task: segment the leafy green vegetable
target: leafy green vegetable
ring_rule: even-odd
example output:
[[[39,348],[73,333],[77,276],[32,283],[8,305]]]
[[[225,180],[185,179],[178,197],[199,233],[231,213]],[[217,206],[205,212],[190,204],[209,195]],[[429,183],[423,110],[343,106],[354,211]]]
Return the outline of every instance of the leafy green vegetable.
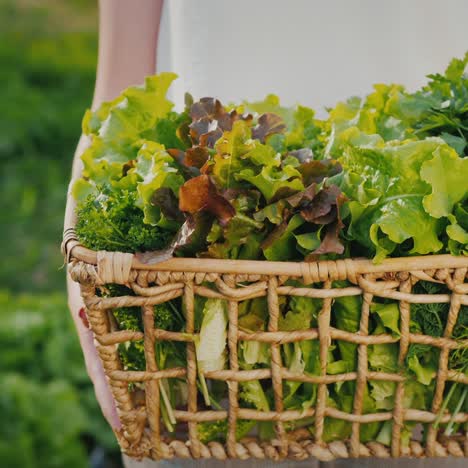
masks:
[[[243,188],[242,181],[250,182],[254,186],[262,193],[267,202],[271,201],[280,190],[284,194],[296,193],[304,188],[300,173],[293,167],[289,165],[281,168],[281,157],[271,146],[263,144],[256,140],[252,139],[252,132],[248,125],[245,121],[239,120],[234,123],[231,131],[225,131],[215,145],[216,153],[210,168],[217,184],[224,188]]]
[[[167,116],[174,105],[166,99],[166,92],[176,75],[169,73],[162,73],[156,76],[147,77],[144,86],[127,88],[122,94],[112,101],[104,103],[94,112],[88,111],[83,120],[83,130],[85,134],[90,135],[92,140],[91,145],[83,154],[84,170],[83,175],[100,184],[107,183],[112,179],[121,178],[123,165],[128,161],[135,159],[139,147],[138,141],[153,132],[158,120]]]
[[[422,383],[424,385],[429,385],[435,377],[438,367],[438,350],[428,345],[416,344],[412,344],[409,348],[406,358],[406,362],[408,369],[414,373],[418,382]]]
[[[285,315],[280,317],[279,322],[279,329],[285,331],[302,330],[314,327],[317,325],[317,317],[322,304],[320,300],[301,296],[291,296],[288,305],[289,310]]]
[[[219,441],[223,442],[226,440],[228,425],[226,420],[219,420],[221,421],[209,422],[203,422],[198,424],[197,427],[198,436],[201,442],[206,443],[213,441]],[[251,420],[237,420],[236,433],[236,439],[239,440],[248,435],[252,428],[255,426],[256,422]]]
[[[386,304],[371,304],[371,312],[376,313],[380,319],[382,325],[390,331],[394,336],[399,337],[400,335],[399,321],[400,315],[399,308],[397,303],[390,303]]]
[[[129,172],[138,175],[141,179],[137,186],[137,191],[139,196],[138,203],[143,209],[145,215],[144,222],[148,224],[160,226],[169,230],[173,229],[179,225],[165,216],[162,207],[157,204],[158,199],[154,198],[154,193],[162,188],[170,189],[177,198],[179,189],[184,182],[184,179],[178,170],[173,159],[165,150],[164,146],[150,141],[145,141],[138,151],[134,169]]]
[[[380,260],[397,249],[399,254],[406,255],[411,253],[424,254],[441,251],[443,245],[440,238],[443,225],[439,219],[441,215],[433,205],[430,198],[431,180],[424,168],[426,162],[431,161],[441,151],[457,156],[442,140],[434,139],[414,142],[385,144],[381,142],[373,146],[350,146],[345,150],[342,160],[346,174],[342,181],[342,188],[350,200],[351,222],[348,233],[360,243],[376,251],[376,259]],[[454,197],[458,197],[459,188],[447,187],[447,191],[454,191]],[[408,240],[413,241],[405,248]]]
[[[468,253],[468,164],[467,151],[468,107],[467,53],[465,59],[452,61],[444,75],[431,75],[428,85],[411,94],[401,86],[380,84],[365,99],[354,97],[332,108],[327,119],[318,122],[312,109],[301,106],[285,108],[273,94],[262,101],[224,107],[216,98],[206,97],[194,102],[188,95],[183,113],[174,113],[164,95],[173,75],[148,78],[144,88],[133,88],[85,117],[84,128],[92,137],[91,147],[84,153],[85,176],[75,184],[74,193],[79,201],[77,233],[83,244],[91,248],[134,252],[165,249],[169,244],[174,255],[229,259],[285,261],[346,258],[360,255],[378,262],[387,257],[440,253],[464,254]],[[410,343],[403,363],[399,358],[399,342],[368,345],[368,370],[405,375],[403,407],[430,411],[440,350],[434,346]],[[224,369],[227,364],[227,300],[195,297],[197,384],[207,406],[218,408],[228,394],[224,382],[205,380],[204,372]],[[317,328],[324,301],[308,297],[280,296],[278,330],[290,332]],[[279,344],[283,367],[290,372],[315,376],[322,374],[318,339]],[[410,333],[439,337],[444,335],[450,304],[411,303]],[[387,335],[396,340],[401,336],[399,303],[376,297],[370,305],[368,335]],[[352,334],[359,332],[363,299],[360,295],[333,299],[330,326]],[[358,344],[335,339],[328,345],[326,371],[329,376],[357,372]],[[186,404],[186,383],[181,379],[159,380],[162,417],[169,433],[176,429],[175,406]],[[363,414],[394,410],[396,382],[371,379],[364,387]],[[268,330],[269,313],[265,296],[238,302],[238,329],[253,332]],[[239,382],[240,406],[270,412],[274,400],[269,380]],[[317,384],[283,380],[284,409],[304,411],[317,403]],[[270,344],[247,340],[238,344],[238,365],[244,371],[271,367]],[[155,328],[184,332],[183,301],[177,300],[155,307]],[[327,385],[327,406],[351,413],[357,382],[345,380]],[[184,342],[157,341],[155,351],[158,368],[187,366]],[[143,342],[120,344],[119,351],[125,369],[145,370]],[[361,441],[375,440],[391,445],[392,421],[365,423],[360,428]],[[325,441],[348,438],[351,433],[351,422],[326,417],[323,437]],[[116,309],[113,314],[120,329],[143,330],[139,308]],[[468,397],[460,384],[448,382],[443,409],[460,412]],[[203,442],[226,440],[227,421],[199,423],[199,436]],[[238,439],[255,429],[261,437],[273,438],[273,422],[238,421]],[[466,373],[468,356],[464,347],[450,350],[449,369]],[[445,284],[419,281],[412,287],[415,294],[450,294]],[[466,341],[468,325],[463,304],[451,338]],[[307,427],[314,432],[313,418],[286,423],[288,429]],[[406,420],[402,428],[402,441],[408,445],[414,423]],[[288,279],[285,286],[320,289],[322,284],[306,285]],[[127,289],[109,287],[108,295],[133,294]],[[454,416],[445,429],[450,433],[459,429]],[[350,284],[338,280],[333,287],[346,288]],[[143,261],[157,254],[149,252]]]
[[[449,305],[444,303],[431,303],[427,304],[411,304],[411,317],[412,321],[410,327],[411,331],[425,334],[431,336],[439,337],[443,335],[444,330],[449,308]],[[424,294],[433,294],[446,293],[446,287],[440,284],[422,281],[415,286],[415,293]]]
[[[158,227],[144,223],[144,215],[141,209],[136,206],[138,197],[136,191],[124,190],[105,190],[97,197],[91,195],[78,205],[77,214],[78,218],[75,228],[77,235],[84,246],[96,250],[115,250],[127,252],[159,250],[167,246],[173,236],[172,232]]]

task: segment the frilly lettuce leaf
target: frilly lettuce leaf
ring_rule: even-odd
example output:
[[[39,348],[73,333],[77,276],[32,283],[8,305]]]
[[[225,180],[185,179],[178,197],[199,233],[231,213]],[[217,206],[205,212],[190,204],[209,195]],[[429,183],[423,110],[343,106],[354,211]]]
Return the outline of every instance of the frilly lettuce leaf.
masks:
[[[415,344],[410,344],[406,358],[406,365],[410,374],[413,374],[418,382],[424,385],[430,385],[437,373],[439,356],[439,351],[429,345]]]
[[[370,395],[375,401],[376,409],[383,410],[389,410],[393,409],[394,405],[394,395],[396,387],[396,383],[388,381],[382,381],[370,380],[369,382],[370,386]]]
[[[271,166],[263,166],[259,172],[252,169],[244,169],[234,176],[238,180],[244,180],[249,182],[257,188],[268,202],[272,201],[279,194],[286,196],[295,193],[304,189],[300,172],[288,165],[282,168],[277,167]]]
[[[306,257],[332,253],[343,253],[344,247],[340,240],[340,232],[343,227],[342,216],[343,203],[347,200],[338,186],[334,185],[320,187],[315,182],[304,190],[267,206],[262,210],[254,214],[254,218],[259,221],[263,221],[267,219],[272,223],[277,225],[268,235],[262,244],[265,257],[271,260],[291,260],[300,255]]]
[[[453,148],[446,146],[437,148],[432,159],[424,163],[421,169],[421,178],[432,186],[432,192],[424,197],[423,204],[426,211],[436,218],[446,217],[450,223],[446,229],[449,240],[449,248],[452,253],[459,254],[468,251],[468,215],[463,203],[468,201],[468,158],[460,158]]]
[[[263,101],[251,102],[244,101],[242,105],[238,108],[239,112],[252,112],[260,114],[269,113],[273,113],[280,116],[286,127],[284,133],[274,135],[269,139],[269,143],[277,149],[282,151],[294,149],[307,148],[312,150],[316,158],[321,158],[324,144],[322,136],[323,122],[316,119],[314,110],[305,106],[299,105],[291,107],[281,106],[279,97],[270,93]]]
[[[397,303],[381,304],[376,303],[371,305],[371,312],[377,314],[381,321],[384,327],[390,330],[394,336],[399,337],[400,335],[399,321],[400,315],[399,308]]]
[[[381,372],[398,372],[398,344],[392,343],[387,343],[385,344],[380,344],[370,345],[368,348],[368,358],[370,369]],[[372,333],[374,335],[385,334],[387,332],[382,324],[377,324]]]
[[[284,132],[286,128],[285,124],[283,120],[279,115],[272,113],[264,113],[258,118],[258,122],[256,126],[252,129],[252,134],[253,138],[257,139],[264,144],[268,137],[274,134],[279,134]]]
[[[238,121],[234,123],[231,131],[225,131],[215,145],[216,154],[213,159],[211,169],[211,173],[219,187],[226,188],[241,188],[242,184],[236,183],[235,175],[242,169],[251,165],[256,166],[263,163],[267,163],[275,157],[274,149],[251,139],[251,128],[243,121]]]
[[[252,130],[244,120],[238,120],[232,125],[232,130],[224,132],[222,136],[215,144],[216,153],[210,165],[210,171],[217,185],[224,189],[249,187],[246,181],[257,188],[268,202],[280,194],[284,196],[304,189],[300,172],[290,165],[281,167],[281,157],[272,147],[252,138]]]
[[[448,218],[451,224],[446,228],[449,239],[448,243],[450,252],[456,255],[460,255],[463,254],[468,255],[468,200],[464,200],[466,202],[457,204],[454,209],[454,213],[448,216]]]
[[[260,114],[268,113],[272,113],[276,114],[281,117],[289,128],[293,123],[293,116],[294,112],[293,108],[281,106],[279,97],[273,94],[268,94],[263,101],[258,101],[252,102],[244,101],[241,106],[238,107],[238,111],[242,113],[245,112],[252,112]]]
[[[162,73],[158,75],[147,77],[144,85],[127,88],[121,95],[112,101],[104,103],[94,112],[88,110],[83,121],[83,132],[91,137],[91,145],[82,155],[84,166],[83,176],[91,178],[97,183],[103,183],[113,178],[118,178],[122,176],[122,166],[128,161],[135,158],[139,147],[138,140],[146,137],[145,132],[152,132],[158,120],[166,116],[174,106],[166,97],[167,90],[177,75],[170,73]]]
[[[421,179],[430,184],[432,188],[432,192],[424,197],[423,204],[426,211],[436,218],[439,218],[450,215],[453,211],[454,205],[468,197],[468,158],[460,158],[456,152],[449,146],[446,145],[437,147],[433,153],[434,157],[423,164],[420,171]]]
[[[298,296],[291,296],[289,302],[289,309],[287,313],[279,317],[279,330],[289,331],[296,330],[305,330],[317,325],[317,317],[322,305],[322,301],[317,299]]]
[[[144,222],[150,224],[165,227],[172,229],[176,228],[179,224],[173,222],[163,215],[161,208],[153,197],[156,191],[161,188],[169,188],[177,198],[180,186],[184,183],[184,179],[176,167],[173,159],[165,150],[164,146],[151,141],[143,141],[137,155],[135,166],[130,172],[139,176],[140,180],[137,186],[137,190],[139,195],[139,204],[142,208],[145,216]]]
[[[407,359],[407,364],[409,369],[415,373],[417,381],[425,385],[429,385],[435,377],[437,372],[437,367],[424,365],[420,363],[420,359],[418,355],[414,354]]]
[[[359,330],[359,326],[361,311],[362,299],[357,296],[350,296],[337,298],[333,306],[333,314],[334,326],[340,329],[350,332],[355,333]],[[340,340],[338,342],[338,347],[341,359],[347,362],[352,369],[356,367],[357,346],[358,345]]]
[[[257,222],[253,219],[241,213],[236,213],[229,221],[227,225],[222,228],[219,223],[214,223],[209,234],[207,239],[210,244],[206,253],[201,255],[214,258],[235,259],[253,259],[258,258],[261,252],[260,247],[260,243],[263,237],[261,231],[263,227],[262,223]]]
[[[399,115],[395,114],[394,108],[406,94],[402,86],[395,85],[376,84],[374,88],[374,92],[363,99],[354,96],[345,102],[340,102],[330,112],[327,123],[329,135],[325,154],[329,156],[339,155],[343,145],[346,141],[346,130],[354,127],[366,135],[378,135],[385,141],[397,139],[401,140],[411,137],[411,129],[408,129],[408,114],[403,112]]]
[[[71,193],[75,200],[81,202],[85,200],[90,196],[94,196],[98,195],[99,191],[94,183],[91,182],[82,178],[76,180],[72,187]]]
[[[351,223],[348,231],[349,235],[365,246],[375,249],[377,262],[397,249],[400,255],[436,253],[442,249],[443,244],[440,237],[444,226],[448,221],[439,218],[449,216],[454,204],[461,200],[467,193],[466,185],[459,181],[468,178],[468,167],[451,148],[440,139],[428,138],[422,141],[392,142],[384,144],[360,146],[348,145],[345,149],[341,160],[347,175],[341,178],[342,189],[351,200],[349,207],[351,215]],[[460,174],[448,175],[455,170]],[[410,239],[412,244],[405,244]]]
[[[296,248],[297,242],[294,233],[296,229],[305,223],[304,219],[300,215],[296,214],[286,223],[285,228],[276,238],[270,236],[268,244],[262,244],[263,253],[266,259],[272,261],[281,261],[294,258],[298,256],[298,252]]]
[[[270,405],[266,395],[259,381],[257,380],[253,380],[247,381],[240,382],[240,389],[239,396],[242,401],[252,406],[257,410],[266,412],[270,411]]]

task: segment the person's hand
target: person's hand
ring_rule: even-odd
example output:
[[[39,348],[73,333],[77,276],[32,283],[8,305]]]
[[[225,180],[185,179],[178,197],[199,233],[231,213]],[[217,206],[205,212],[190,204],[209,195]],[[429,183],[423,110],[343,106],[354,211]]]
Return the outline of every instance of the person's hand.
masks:
[[[121,427],[121,423],[117,411],[114,398],[112,394],[100,359],[94,341],[93,333],[89,328],[86,318],[84,304],[81,298],[79,290],[79,286],[68,277],[67,279],[68,287],[68,300],[69,306],[78,334],[84,357],[87,372],[93,384],[97,400],[104,416],[113,429],[118,431]]]

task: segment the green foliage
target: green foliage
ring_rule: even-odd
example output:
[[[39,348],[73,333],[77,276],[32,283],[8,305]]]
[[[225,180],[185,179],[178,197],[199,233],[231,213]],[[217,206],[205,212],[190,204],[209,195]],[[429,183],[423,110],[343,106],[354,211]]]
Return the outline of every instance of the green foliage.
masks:
[[[227,420],[218,420],[220,421],[208,422],[202,422],[197,425],[198,436],[201,442],[206,443],[213,441],[219,441],[224,442],[226,441],[228,425]],[[248,434],[255,425],[256,421],[246,420],[238,420],[236,428],[236,439],[239,440],[248,435]]]
[[[24,466],[37,466],[37,464],[29,465],[28,456],[36,463],[39,458],[44,464],[40,466],[63,466],[67,459],[72,466],[84,466],[83,460],[85,449],[81,441],[83,437],[95,440],[109,450],[116,450],[116,441],[101,413],[96,401],[93,388],[85,368],[77,336],[63,294],[37,296],[25,295],[15,296],[3,290],[0,294],[0,341],[2,345],[0,356],[0,384],[4,397],[0,403],[2,412],[14,426],[0,425],[5,430],[0,437],[5,443],[0,452],[8,447],[11,455],[15,451],[24,456]],[[20,449],[22,443],[29,444]],[[11,432],[6,431],[7,427],[11,427]],[[7,466],[23,466],[11,464]]]
[[[261,258],[281,260],[315,254],[342,253],[343,246],[338,239],[343,226],[340,215],[344,199],[337,186],[323,187],[317,185],[342,169],[334,160],[314,161],[312,147],[317,147],[319,129],[312,110],[299,106],[288,111],[274,103],[283,116],[268,112],[256,117],[239,113],[245,106],[228,111],[215,98],[204,98],[190,105],[181,115],[170,111],[172,105],[165,99],[165,93],[174,76],[165,73],[148,78],[143,86],[129,88],[113,101],[102,105],[98,110],[86,113],[83,122],[84,132],[92,136],[92,144],[81,156],[85,167],[82,178],[74,184],[73,195],[81,202],[87,196],[99,201],[101,192],[110,197],[124,189],[138,194],[133,203],[144,211],[144,223],[174,232],[185,218],[185,222],[173,247],[180,256],[188,253],[219,258]],[[83,233],[80,229],[91,215],[79,208],[77,235],[87,247],[100,242],[93,242],[93,229]],[[282,202],[278,221],[270,225],[271,218],[253,219],[267,204]],[[139,248],[129,237],[126,250],[135,252]],[[107,230],[112,230],[114,224],[110,221]],[[214,215],[215,219],[207,219],[204,215]],[[300,198],[290,198],[299,192]]]
[[[375,91],[364,99],[354,98],[335,106],[325,124],[326,155],[336,157],[345,164],[344,190],[351,200],[349,204],[351,216],[348,235],[365,249],[357,250],[367,254],[375,249],[377,261],[389,255],[423,254],[444,251],[456,254],[466,253],[468,233],[464,216],[468,195],[466,181],[468,170],[466,152],[468,108],[466,104],[468,93],[468,52],[463,59],[453,59],[444,74],[429,75],[429,84],[413,94],[406,92],[402,86],[375,85]]]
[[[185,217],[186,222],[175,247],[179,255],[190,254],[219,258],[245,258],[278,261],[341,255],[365,255],[379,261],[389,256],[421,255],[442,252],[463,255],[468,244],[468,190],[465,180],[468,175],[468,159],[460,157],[460,141],[466,110],[463,99],[468,93],[468,81],[465,76],[466,59],[451,62],[444,76],[433,76],[431,82],[418,93],[409,94],[401,86],[376,85],[375,92],[363,99],[353,98],[332,108],[328,120],[317,122],[311,109],[299,106],[289,109],[282,107],[277,97],[270,95],[262,102],[246,103],[228,111],[216,98],[204,98],[196,102],[188,101],[186,110],[180,114],[173,113],[164,93],[175,76],[165,73],[147,78],[144,86],[128,88],[112,102],[103,104],[97,111],[85,115],[83,127],[92,137],[92,146],[83,153],[84,178],[76,183],[76,194],[102,184],[113,192],[124,186],[139,194],[134,203],[144,210],[144,222],[169,231],[176,230]],[[437,113],[456,127],[422,125],[429,112]],[[256,202],[246,209],[236,199],[258,193]],[[199,242],[201,232],[207,233],[204,249]],[[449,106],[458,115],[449,117],[444,106]],[[127,249],[134,252],[135,246],[129,237]],[[186,248],[196,239],[197,249]],[[88,214],[79,211],[80,222]],[[244,111],[263,112],[253,116]],[[210,221],[200,214],[211,215]]]
[[[444,330],[449,308],[449,304],[443,303],[432,303],[430,304],[411,304],[411,314],[413,331],[432,336],[439,337],[443,335]],[[440,285],[436,283],[421,281],[415,287],[415,293],[424,294],[434,294],[447,293],[445,285]]]
[[[112,190],[104,189],[100,196],[89,195],[77,208],[78,219],[76,226],[76,231],[83,245],[94,250],[117,250],[127,252],[159,250],[167,246],[173,235],[170,231],[166,230],[144,223],[144,215],[142,210],[136,206],[137,192],[124,189]]]
[[[84,111],[91,101],[95,77],[97,42],[95,30],[95,4],[89,2],[78,11],[68,3],[61,8],[46,2],[25,5],[9,0],[0,1],[0,98],[2,110],[0,114],[0,158],[2,162],[0,193],[2,208],[0,215],[1,235],[1,251],[0,280],[3,287],[21,291],[52,291],[63,287],[63,272],[59,270],[63,262],[57,246],[60,242],[66,193],[72,158],[80,132],[80,122]]]
[[[85,414],[79,400],[79,395],[72,385],[62,380],[58,380],[48,383],[38,383],[19,374],[9,373],[2,373],[0,381],[0,407],[3,423],[0,427],[0,458],[4,466],[12,467],[33,468],[40,466],[46,468],[60,468],[64,466],[78,468],[86,466],[86,451],[79,438],[87,426]]]
[[[134,172],[140,179],[137,184],[137,190],[139,197],[138,201],[140,206],[142,206],[145,215],[144,222],[153,225],[161,226],[169,230],[177,228],[179,225],[172,220],[169,213],[165,212],[163,208],[155,198],[155,193],[159,192],[163,189],[167,189],[177,198],[179,194],[179,189],[185,181],[175,164],[174,160],[165,150],[161,144],[150,141],[144,141],[141,146],[137,154]],[[133,169],[128,172],[133,175]]]
[[[174,105],[165,98],[167,90],[175,76],[170,73],[162,73],[156,76],[147,77],[144,86],[129,87],[120,95],[112,101],[103,103],[96,111],[87,111],[83,123],[83,132],[91,137],[91,144],[82,155],[84,166],[84,176],[91,178],[94,182],[103,184],[122,176],[122,168],[125,163],[136,158],[138,147],[137,142],[145,137],[145,132],[150,132],[159,119],[165,117]]]
[[[82,114],[91,101],[94,83],[97,51],[96,18],[96,3],[89,0],[75,0],[71,2],[17,2],[6,0],[0,2],[0,98],[2,105],[0,116],[0,158],[3,166],[0,177],[1,215],[1,249],[0,281],[4,290],[0,292],[0,382],[2,422],[0,426],[0,458],[2,466],[47,468],[67,466],[81,468],[89,465],[89,454],[98,446],[105,449],[107,462],[112,452],[118,467],[118,450],[114,435],[103,418],[85,368],[81,351],[65,300],[63,260],[59,250],[67,187],[73,154],[79,137]]]
[[[438,181],[431,184],[426,169],[444,151],[456,160],[460,159],[453,150],[440,140],[427,139],[422,141],[386,144],[379,142],[373,147],[369,143],[362,145],[354,145],[347,148],[342,159],[345,167],[346,175],[343,179],[343,189],[350,200],[351,223],[348,232],[350,236],[371,251],[375,249],[377,261],[395,252],[399,255],[436,253],[444,247],[440,238],[444,224],[441,213],[437,210],[431,192],[453,168],[447,167],[438,171]],[[447,186],[447,192],[453,190],[454,196],[458,197],[458,188]],[[466,196],[466,186],[461,197]],[[443,216],[450,214],[453,206]]]
[[[154,306],[154,322],[155,328],[172,331],[180,331],[183,325],[183,320],[178,310],[179,304],[175,305],[171,302],[159,304]],[[146,365],[143,341],[132,341],[120,344],[118,350],[124,368],[128,370],[146,370]],[[140,331],[144,331],[140,307],[123,307],[114,309],[113,314],[120,329],[125,330]],[[163,342],[157,344],[157,358],[161,363],[170,360],[184,360],[176,354],[183,355],[184,350],[178,343],[174,349],[174,343],[170,342]],[[112,296],[126,294],[125,288],[119,287],[111,287],[110,292]],[[169,355],[175,351],[174,357]]]
[[[113,314],[120,328],[122,329],[134,331],[142,331],[143,329],[141,314],[141,309],[137,307],[122,307],[120,308],[114,309]]]

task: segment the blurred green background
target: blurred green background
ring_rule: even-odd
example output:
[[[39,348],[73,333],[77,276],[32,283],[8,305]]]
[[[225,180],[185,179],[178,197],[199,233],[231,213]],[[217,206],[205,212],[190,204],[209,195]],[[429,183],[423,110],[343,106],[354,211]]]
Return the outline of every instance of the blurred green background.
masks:
[[[120,467],[120,457],[115,441],[98,408],[84,366],[80,348],[66,305],[63,260],[59,252],[66,192],[73,154],[80,132],[81,117],[91,101],[94,83],[97,51],[97,9],[95,0],[0,0],[0,197],[1,201],[0,222],[0,466],[9,468],[76,467]]]

